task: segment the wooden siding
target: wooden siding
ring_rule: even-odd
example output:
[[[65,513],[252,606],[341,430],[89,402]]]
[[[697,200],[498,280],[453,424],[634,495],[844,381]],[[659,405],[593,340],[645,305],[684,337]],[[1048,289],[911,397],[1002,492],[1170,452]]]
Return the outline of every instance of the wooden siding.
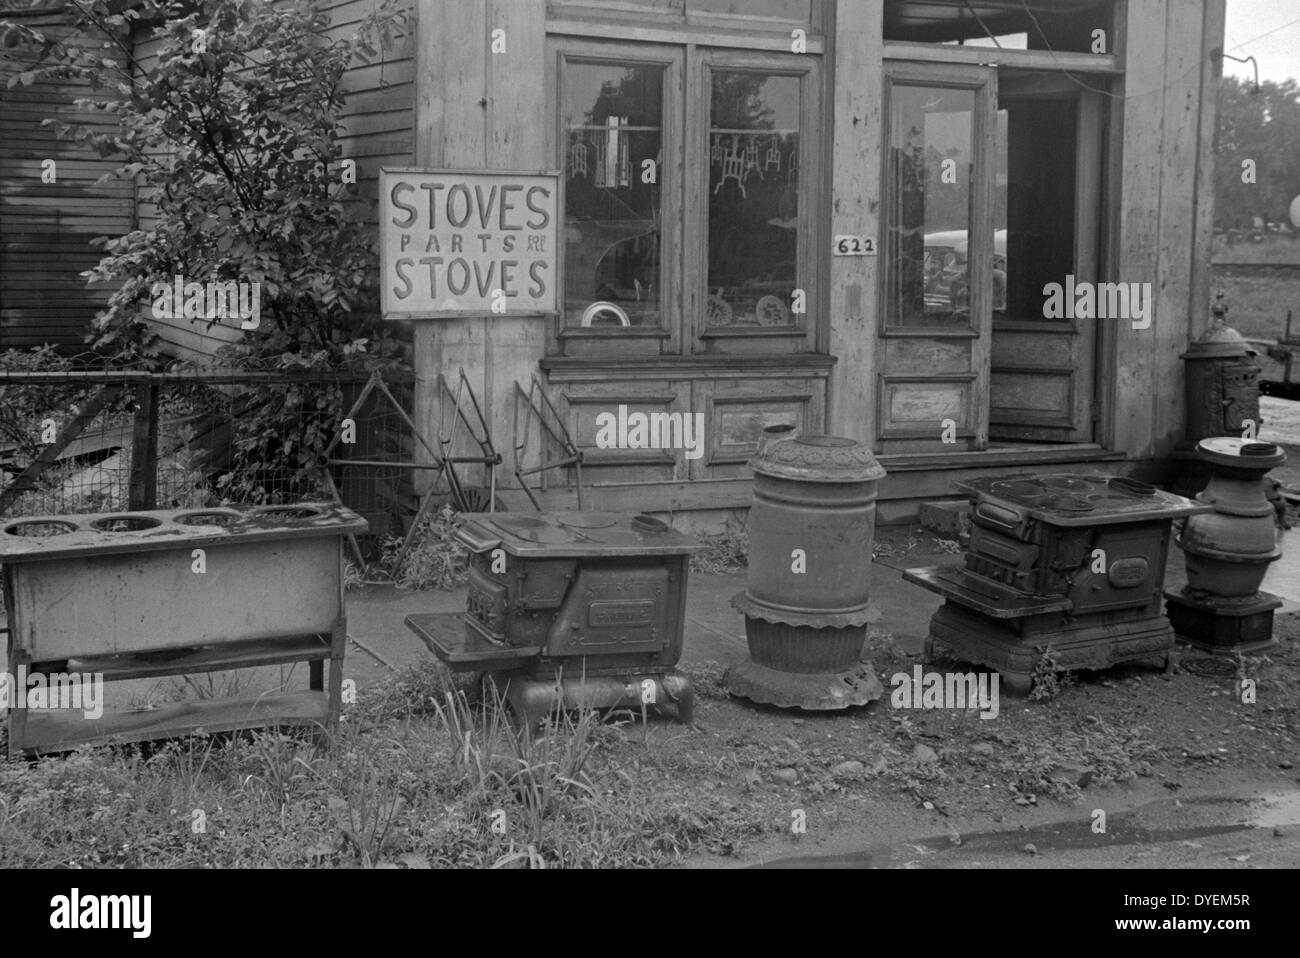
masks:
[[[7,88],[10,77],[35,66],[36,54],[18,47],[6,49],[0,57],[0,350],[53,344],[68,352],[82,352],[93,315],[104,306],[112,290],[109,286],[89,286],[79,273],[95,267],[103,253],[90,243],[95,237],[119,235],[133,228],[133,187],[128,183],[95,184],[96,179],[115,168],[114,161],[41,125],[46,118],[112,127],[114,120],[75,108],[74,100],[93,95],[88,84],[65,81]],[[96,50],[96,56],[125,63],[125,51],[101,38],[77,38],[57,3],[41,12],[5,16],[49,35]],[[47,159],[55,161],[56,182],[42,183],[42,162]]]
[[[342,156],[357,161],[356,212],[368,225],[376,223],[378,171],[383,166],[410,166],[413,158],[414,117],[414,24],[408,33],[372,63],[356,63],[345,72],[342,85],[347,98],[342,114],[341,129]],[[241,333],[232,326],[214,326],[182,320],[156,320],[166,354],[199,362],[209,359],[220,346],[237,341]],[[351,35],[374,7],[369,0],[337,0],[320,4],[331,17],[330,38],[341,38]],[[147,70],[156,62],[158,41],[145,34],[137,37],[134,46],[140,69]],[[156,208],[142,195],[138,210],[142,229],[156,222]],[[414,0],[407,0],[407,9],[414,9]]]

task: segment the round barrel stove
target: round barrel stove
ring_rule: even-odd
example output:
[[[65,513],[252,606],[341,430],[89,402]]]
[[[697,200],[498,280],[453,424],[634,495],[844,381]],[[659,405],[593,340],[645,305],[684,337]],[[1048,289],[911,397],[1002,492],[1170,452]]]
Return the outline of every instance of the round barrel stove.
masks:
[[[732,599],[732,606],[745,615],[749,657],[728,671],[725,682],[732,693],[762,703],[812,710],[840,709],[873,701],[883,692],[870,664],[860,661],[866,631],[878,481],[886,474],[864,444],[841,437],[811,436],[765,441],[753,461],[753,500],[749,516],[750,549],[747,588]]]

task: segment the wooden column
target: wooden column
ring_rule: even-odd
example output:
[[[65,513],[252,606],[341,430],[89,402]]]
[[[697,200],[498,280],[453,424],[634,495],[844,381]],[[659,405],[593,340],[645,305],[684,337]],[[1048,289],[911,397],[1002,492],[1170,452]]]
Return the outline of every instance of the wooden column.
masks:
[[[1144,0],[1127,4],[1126,73],[1119,263],[1119,280],[1151,284],[1154,300],[1152,328],[1138,331],[1123,321],[1116,330],[1117,350],[1116,445],[1136,459],[1164,458],[1182,437],[1185,425],[1182,351],[1208,321],[1209,264],[1213,203],[1213,136],[1216,89],[1210,52],[1223,44],[1224,0],[1211,0],[1195,5],[1194,16],[1179,0]]]
[[[545,99],[545,0],[419,0],[417,14],[415,160],[417,166],[493,170],[535,171],[554,166],[545,155],[545,124],[551,112]],[[537,316],[509,315],[487,319],[416,320],[414,333],[416,422],[435,445],[441,419],[436,377],[440,371],[454,383],[458,367],[464,368],[483,405],[496,446],[509,463],[513,441],[513,382],[527,383],[543,353],[546,320]],[[505,51],[492,53],[493,33],[502,29]],[[417,488],[424,492],[431,479],[421,475]],[[498,473],[500,483],[509,472],[508,468]]]
[[[1161,187],[1167,164],[1162,161],[1165,104],[1167,0],[1141,0],[1127,3],[1124,41],[1125,99],[1112,101],[1114,108],[1123,109],[1123,137],[1117,282],[1150,282],[1156,295],[1151,329],[1134,330],[1129,322],[1112,320],[1116,359],[1114,444],[1137,460],[1151,457],[1154,446],[1156,413],[1160,392],[1169,386],[1158,382],[1157,337],[1166,334],[1165,326],[1179,321],[1175,304],[1159,293],[1159,253],[1163,238]]]
[[[883,5],[839,0],[834,13],[832,69],[829,73],[833,109],[830,210],[824,227],[830,234],[864,235],[880,246],[881,172],[884,85],[882,53]],[[868,257],[832,257],[830,261],[830,330],[828,350],[839,359],[831,374],[828,397],[829,433],[871,442],[875,440],[877,419],[879,328],[878,303],[879,255]]]

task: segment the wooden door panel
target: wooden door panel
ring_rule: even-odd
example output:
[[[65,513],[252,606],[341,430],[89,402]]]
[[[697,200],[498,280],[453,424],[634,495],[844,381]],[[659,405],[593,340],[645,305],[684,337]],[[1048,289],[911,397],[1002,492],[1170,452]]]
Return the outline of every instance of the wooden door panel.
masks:
[[[992,379],[990,398],[990,425],[1014,424],[1025,429],[1055,429],[1072,430],[1074,425],[1074,376],[1068,368],[1001,367]]]
[[[972,451],[987,447],[990,324],[992,312],[993,234],[993,154],[997,77],[995,68],[894,61],[887,66],[886,143],[882,194],[884,217],[881,247],[881,361],[877,383],[876,451],[882,453]]]
[[[690,463],[691,479],[747,478],[752,474],[748,463],[755,453],[764,427],[776,425],[794,425],[802,435],[821,432],[825,413],[825,379],[786,378],[695,381],[693,407],[705,413],[705,455]]]

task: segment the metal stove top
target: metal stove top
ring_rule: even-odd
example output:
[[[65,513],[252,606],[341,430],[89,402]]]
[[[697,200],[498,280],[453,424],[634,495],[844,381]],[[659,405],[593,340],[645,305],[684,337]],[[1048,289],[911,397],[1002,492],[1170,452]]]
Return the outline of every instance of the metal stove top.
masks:
[[[558,557],[678,555],[698,550],[701,546],[695,539],[673,530],[666,523],[648,516],[594,512],[550,512],[537,514],[485,513],[466,514],[457,538],[476,552],[499,547],[514,555]]]
[[[1060,526],[1086,526],[1103,522],[1109,524],[1171,518],[1206,511],[1203,505],[1127,478],[1095,475],[1058,474],[1038,476],[992,477],[955,482],[956,487],[980,500],[1015,509],[1044,522]]]

